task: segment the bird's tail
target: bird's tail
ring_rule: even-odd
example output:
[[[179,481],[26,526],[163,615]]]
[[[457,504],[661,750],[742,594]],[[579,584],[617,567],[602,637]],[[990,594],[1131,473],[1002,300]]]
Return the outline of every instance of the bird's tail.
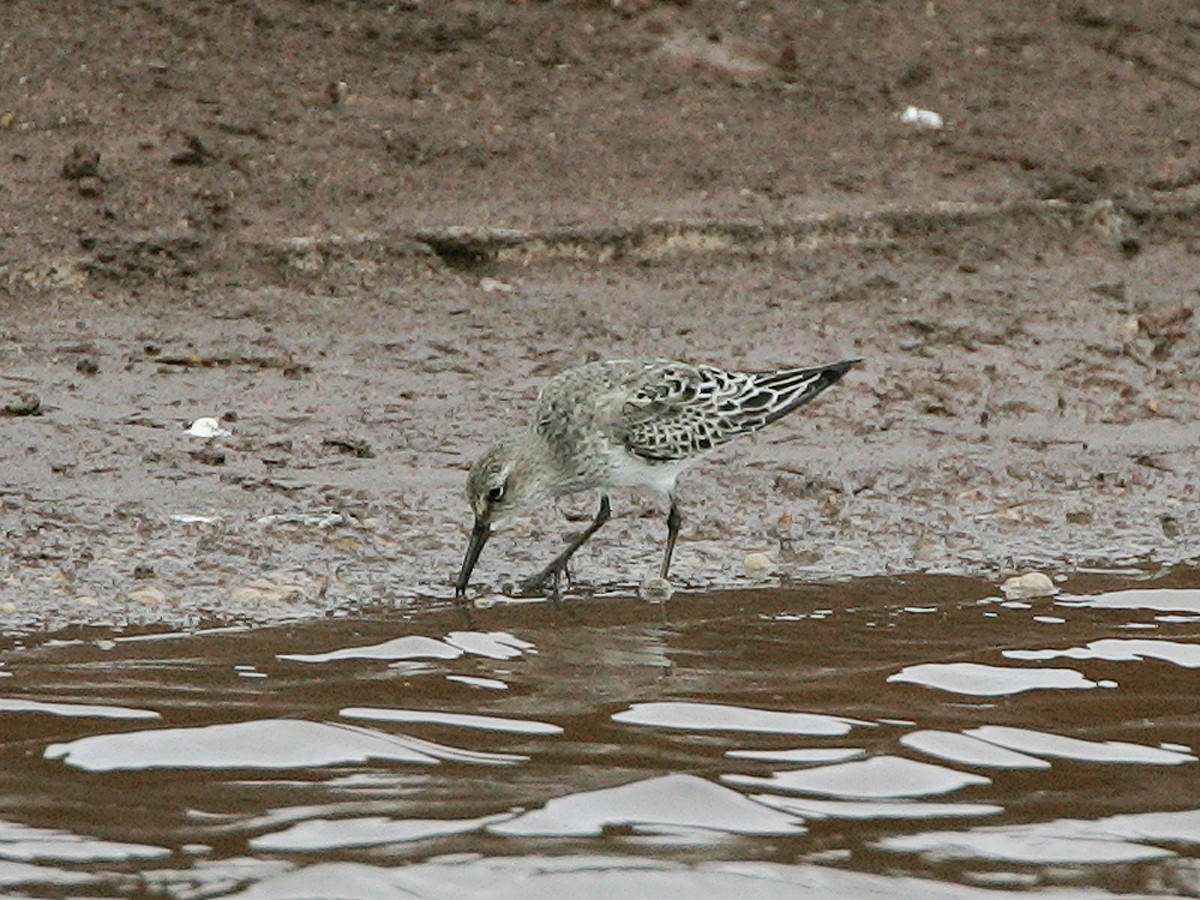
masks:
[[[741,400],[741,408],[747,412],[757,408],[762,415],[759,426],[771,423],[809,402],[838,381],[862,359],[853,359],[827,365],[783,370],[754,374],[752,380],[753,390]]]

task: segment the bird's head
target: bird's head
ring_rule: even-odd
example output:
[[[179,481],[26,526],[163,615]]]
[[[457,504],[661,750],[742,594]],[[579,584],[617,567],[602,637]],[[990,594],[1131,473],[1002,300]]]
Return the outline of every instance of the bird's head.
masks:
[[[472,466],[467,479],[466,494],[474,515],[474,524],[467,550],[456,586],[456,597],[463,598],[473,568],[493,529],[529,508],[547,495],[545,467],[538,464],[538,448],[531,443],[529,436],[524,434],[498,442],[486,451]]]

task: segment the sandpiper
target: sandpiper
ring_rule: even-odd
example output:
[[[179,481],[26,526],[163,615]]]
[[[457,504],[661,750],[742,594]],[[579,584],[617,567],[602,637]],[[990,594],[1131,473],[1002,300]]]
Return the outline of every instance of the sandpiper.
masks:
[[[735,437],[758,430],[814,399],[860,361],[856,359],[820,366],[753,373],[727,371],[720,368],[661,359],[634,359],[590,363],[565,371],[548,382],[539,395],[530,427],[495,444],[470,468],[466,492],[474,514],[474,525],[456,586],[456,599],[463,603],[471,572],[495,526],[543,501],[566,494],[600,489],[600,507],[592,523],[540,572],[522,583],[524,592],[541,590],[549,583],[556,604],[560,600],[560,579],[572,555],[610,518],[609,488],[646,487],[665,495],[669,503],[667,539],[660,574],[666,580],[682,519],[675,495],[677,478],[688,466]]]

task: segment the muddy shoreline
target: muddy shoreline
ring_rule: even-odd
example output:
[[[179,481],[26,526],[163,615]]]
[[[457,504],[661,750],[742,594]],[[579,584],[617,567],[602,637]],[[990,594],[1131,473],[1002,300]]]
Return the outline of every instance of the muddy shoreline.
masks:
[[[1198,24],[1189,4],[952,7],[765,4],[496,4],[225,7],[123,6],[111,14],[25,0],[4,8],[0,72],[14,88],[0,111],[0,301],[0,458],[0,611],[13,630],[317,617],[377,606],[423,609],[448,599],[470,519],[460,492],[469,460],[505,429],[517,426],[543,380],[589,358],[655,355],[754,369],[863,356],[867,362],[800,419],[727,450],[686,478],[677,588],[686,592],[745,585],[745,554],[768,553],[771,584],[937,571],[998,579],[1030,567],[1068,576],[1091,567],[1158,571],[1200,559],[1197,511],[1200,221],[1194,156],[1200,111],[1188,50]],[[652,499],[619,497],[602,539],[578,561],[581,590],[633,590],[658,552],[662,515]],[[591,508],[587,497],[541,514],[489,546],[477,574],[485,593],[537,569]],[[944,128],[916,129],[898,117],[908,104],[939,111]],[[220,417],[228,437],[192,438],[184,430],[199,417]]]
[[[461,492],[466,465],[491,439],[520,423],[542,380],[590,358],[656,354],[756,368],[861,355],[867,363],[798,420],[724,451],[685,479],[679,588],[710,589],[745,583],[741,562],[748,551],[768,552],[776,582],[924,571],[1003,577],[1030,566],[1066,575],[1081,567],[1168,567],[1196,561],[1197,391],[1189,369],[1199,341],[1178,299],[1196,280],[1187,243],[1166,237],[1128,258],[1089,223],[1005,238],[989,218],[957,232],[981,261],[947,253],[938,237],[741,257],[724,253],[636,261],[524,264],[499,260],[468,269],[435,262],[384,289],[328,293],[313,282],[159,301],[64,298],[19,313],[6,350],[5,393],[36,392],[41,410],[3,419],[9,454],[3,513],[12,551],[1,599],[13,624],[53,626],[71,622],[185,622],[202,615],[272,619],[374,604],[417,605],[448,596],[470,520]],[[662,512],[651,498],[620,497],[613,522],[579,564],[582,586],[633,589],[659,549]],[[479,570],[485,591],[535,569],[590,510],[589,498],[548,509],[490,545]],[[199,416],[219,416],[229,435],[204,440],[184,430]]]

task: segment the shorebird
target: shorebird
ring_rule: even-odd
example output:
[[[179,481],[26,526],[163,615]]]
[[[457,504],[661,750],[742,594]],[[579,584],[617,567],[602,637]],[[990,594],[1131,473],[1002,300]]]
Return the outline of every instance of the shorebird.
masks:
[[[522,583],[523,592],[535,592],[550,584],[554,601],[560,602],[560,580],[570,558],[611,516],[609,488],[644,487],[664,495],[668,502],[667,539],[659,575],[667,579],[682,518],[675,494],[677,479],[686,468],[733,438],[757,431],[817,397],[861,360],[854,359],[827,365],[754,373],[727,371],[717,367],[659,359],[634,359],[590,363],[565,371],[549,381],[539,395],[529,427],[496,443],[475,462],[468,475],[466,491],[474,516],[474,525],[456,585],[456,600],[463,603],[473,569],[494,527],[542,502],[566,494],[599,489],[600,507],[592,523],[540,572]]]

